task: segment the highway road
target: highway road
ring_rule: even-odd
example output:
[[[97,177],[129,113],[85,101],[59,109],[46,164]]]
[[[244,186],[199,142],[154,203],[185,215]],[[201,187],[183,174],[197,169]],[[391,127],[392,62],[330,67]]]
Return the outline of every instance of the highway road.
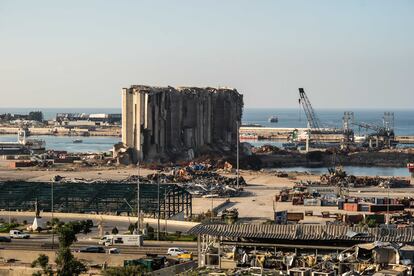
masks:
[[[122,254],[136,255],[155,254],[165,255],[169,247],[179,247],[192,252],[196,255],[197,253],[197,242],[172,242],[144,241],[144,245],[140,247],[136,246],[116,245],[106,247],[107,249],[117,247]],[[10,242],[0,242],[0,250],[13,250],[36,251],[53,251],[57,249],[57,238],[54,249],[52,248],[51,235],[35,235],[28,239],[14,239]],[[82,248],[90,246],[98,246],[98,240],[86,239],[79,239],[79,241],[73,244],[71,248],[74,252]],[[99,253],[90,253],[94,255]],[[8,235],[2,234],[3,237]]]

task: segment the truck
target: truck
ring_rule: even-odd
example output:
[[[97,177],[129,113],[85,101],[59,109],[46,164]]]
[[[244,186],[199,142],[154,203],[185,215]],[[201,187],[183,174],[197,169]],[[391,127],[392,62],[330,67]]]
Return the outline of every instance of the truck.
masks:
[[[129,245],[142,246],[143,244],[143,236],[141,235],[120,235],[116,234],[118,235],[106,235],[101,238],[98,243],[102,245],[108,246],[113,245]]]
[[[31,238],[30,237],[30,235],[26,233],[24,233],[19,230],[10,230],[9,235],[10,233],[10,238],[25,239]]]

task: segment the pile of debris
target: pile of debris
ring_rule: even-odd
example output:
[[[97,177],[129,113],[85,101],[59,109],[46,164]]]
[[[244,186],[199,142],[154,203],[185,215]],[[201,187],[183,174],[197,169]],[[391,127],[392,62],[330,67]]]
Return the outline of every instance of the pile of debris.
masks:
[[[266,144],[258,147],[255,147],[251,149],[252,153],[259,154],[285,154],[288,152],[276,146],[268,144]]]
[[[214,197],[230,197],[239,196],[242,192],[246,182],[242,176],[238,178],[225,176],[211,170],[211,166],[207,164],[197,163],[191,163],[190,165],[183,167],[175,167],[164,172],[159,172],[145,176],[132,175],[125,179],[120,181],[122,183],[137,183],[137,182],[149,184],[155,184],[159,183],[164,184],[177,184],[184,188],[194,196],[205,197],[209,198]],[[65,178],[58,175],[51,179],[56,182],[77,183],[92,183],[115,182],[112,180],[92,180],[80,178]]]
[[[408,275],[412,270],[414,247],[410,245],[397,244],[388,242],[372,242],[374,243],[360,244],[351,247],[340,252],[326,252],[321,254],[309,252],[289,252],[277,251],[272,248],[262,248],[237,246],[227,246],[223,247],[221,252],[216,252],[217,248],[209,248],[211,254],[220,254],[220,268],[210,268],[211,262],[218,264],[219,260],[211,257],[208,261],[207,267],[196,268],[197,275],[328,275]]]
[[[233,208],[231,209],[226,209],[222,211],[221,217],[223,221],[227,224],[234,224],[238,219],[238,217],[239,213],[237,208]]]
[[[345,171],[340,168],[335,169],[330,169],[328,174],[323,174],[320,178],[321,184],[344,187],[363,187],[376,186],[386,188],[398,188],[407,187],[410,185],[409,181],[404,179],[393,177],[385,178],[387,177],[379,177],[361,176],[347,175]]]
[[[243,191],[242,187],[246,185],[245,180],[240,176],[238,182],[236,177],[229,177],[223,176],[215,172],[202,170],[189,170],[185,168],[181,168],[179,169],[174,169],[170,174],[158,173],[151,174],[146,177],[140,177],[141,183],[164,183],[174,183],[184,188],[194,196],[209,197],[229,197],[238,196]],[[129,177],[124,181],[129,182],[137,183],[138,178],[137,174]]]

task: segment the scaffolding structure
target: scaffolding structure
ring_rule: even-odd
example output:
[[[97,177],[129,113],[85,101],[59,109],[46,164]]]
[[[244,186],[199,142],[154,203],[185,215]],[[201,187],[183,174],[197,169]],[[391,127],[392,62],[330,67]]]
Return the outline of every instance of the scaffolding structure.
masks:
[[[23,211],[33,211],[36,202],[41,210],[47,211],[51,211],[52,193],[53,186],[53,208],[55,212],[72,213],[121,214],[128,214],[136,215],[137,205],[137,183],[131,183],[108,182],[100,183],[59,183],[41,182],[7,181],[9,182],[0,182],[0,209],[14,211],[18,210]],[[192,197],[190,193],[183,188],[175,184],[160,184],[158,189],[157,184],[139,184],[140,193],[140,209],[143,214],[148,217],[159,218],[170,218],[179,214],[189,217],[192,215]]]

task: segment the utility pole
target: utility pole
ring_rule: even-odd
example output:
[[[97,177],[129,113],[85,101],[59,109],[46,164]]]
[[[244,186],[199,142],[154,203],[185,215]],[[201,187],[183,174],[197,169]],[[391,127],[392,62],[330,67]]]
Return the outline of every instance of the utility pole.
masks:
[[[52,181],[51,184],[51,219],[52,235],[52,249],[54,249],[54,229],[53,225],[54,221],[54,181]]]
[[[167,193],[165,193],[164,200],[164,214],[165,224],[164,226],[165,230],[164,228],[165,232],[165,240],[167,237],[168,232],[167,229],[167,222],[166,207],[167,197]],[[169,213],[168,214],[169,216]]]
[[[237,189],[239,189],[239,122],[237,119],[236,123],[237,129],[237,149],[236,153],[237,157],[236,156],[237,161],[236,159],[236,163],[237,179],[236,177],[237,185]]]
[[[387,193],[387,218],[386,222],[388,229],[389,227],[390,219],[389,212],[390,196],[390,182],[388,182]]]
[[[137,220],[138,218],[137,225],[137,234],[139,234],[141,229],[141,220],[140,203],[140,162],[138,161],[138,169],[137,186]]]
[[[11,217],[10,202],[10,198],[12,193],[13,192],[9,191],[9,196],[7,201],[8,205],[8,223],[10,226],[11,222]]]
[[[161,240],[160,239],[160,171],[157,178],[157,196],[158,208],[157,223],[157,241]]]

